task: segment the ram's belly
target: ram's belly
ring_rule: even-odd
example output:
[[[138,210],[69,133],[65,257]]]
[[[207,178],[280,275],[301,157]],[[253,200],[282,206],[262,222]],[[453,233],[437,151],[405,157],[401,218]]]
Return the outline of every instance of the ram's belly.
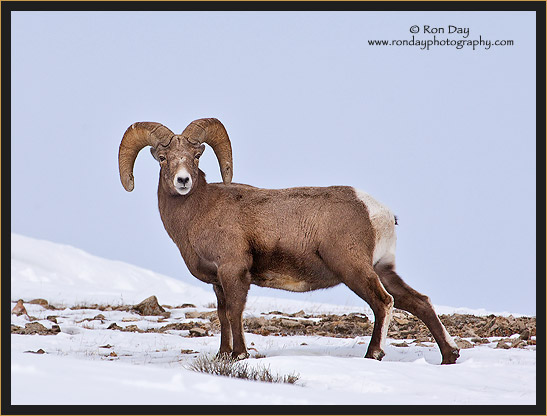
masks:
[[[252,283],[258,286],[273,288],[296,292],[304,292],[327,288],[335,286],[341,282],[329,270],[317,270],[313,271],[309,270],[265,270],[258,273],[252,273]]]

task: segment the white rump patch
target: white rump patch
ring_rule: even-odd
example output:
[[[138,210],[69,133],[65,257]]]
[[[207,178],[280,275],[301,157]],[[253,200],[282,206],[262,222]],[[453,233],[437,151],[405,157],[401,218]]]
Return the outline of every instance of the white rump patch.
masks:
[[[373,266],[380,262],[394,264],[395,262],[395,256],[396,236],[394,227],[395,223],[394,215],[390,210],[367,193],[354,188],[356,196],[363,202],[369,213],[371,223],[375,233],[375,246],[373,254]]]

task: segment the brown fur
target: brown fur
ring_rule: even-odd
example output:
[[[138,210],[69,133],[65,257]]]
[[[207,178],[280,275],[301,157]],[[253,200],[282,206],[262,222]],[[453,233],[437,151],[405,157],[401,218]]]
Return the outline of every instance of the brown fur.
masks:
[[[218,301],[218,312],[222,330],[220,353],[233,352],[235,357],[246,356],[241,317],[250,284],[300,292],[326,288],[343,283],[370,304],[375,314],[377,324],[366,357],[381,359],[380,335],[393,302],[391,294],[395,299],[395,306],[412,312],[425,321],[439,320],[429,303],[428,316],[406,305],[402,299],[412,303],[412,298],[390,290],[394,285],[384,283],[386,272],[380,272],[381,283],[372,266],[373,232],[366,209],[350,187],[335,186],[326,188],[294,188],[275,190],[261,189],[239,184],[207,184],[204,173],[199,170],[198,183],[188,196],[178,196],[163,189],[161,179],[158,193],[161,218],[168,233],[179,249],[191,273],[199,279],[214,286]],[[448,362],[454,350],[445,343],[438,330],[433,333],[442,346],[443,362]]]
[[[298,282],[305,283],[299,291],[307,291],[331,287],[340,283],[342,279],[326,266],[323,256],[329,257],[332,251],[347,250],[363,262],[371,263],[373,247],[369,242],[373,241],[373,234],[364,205],[356,197],[351,187],[310,188],[295,188],[275,190],[260,189],[240,184],[206,184],[204,173],[200,171],[199,180],[194,189],[188,196],[174,196],[160,189],[158,193],[160,213],[166,230],[180,250],[191,273],[206,283],[218,284],[215,268],[224,263],[244,263],[251,273],[251,283],[261,286],[277,287]],[[354,233],[347,233],[348,228],[356,229]],[[320,227],[329,222],[330,228]]]
[[[157,145],[151,152],[161,165],[158,193],[159,210],[165,229],[178,248],[190,272],[201,281],[212,284],[217,298],[218,314],[221,326],[220,354],[231,354],[236,358],[248,357],[241,318],[250,284],[299,292],[327,288],[343,283],[369,304],[375,314],[375,324],[366,357],[380,359],[384,356],[381,344],[384,339],[393,306],[407,310],[422,319],[432,332],[440,347],[444,363],[454,363],[459,354],[435,313],[428,298],[406,285],[394,270],[394,257],[385,257],[375,265],[373,258],[377,237],[367,206],[357,195],[353,188],[344,186],[291,188],[273,190],[232,183],[224,177],[224,184],[208,183],[198,165],[204,146],[180,136],[170,136],[169,145]],[[181,190],[175,180],[181,171],[190,176],[191,187]],[[120,162],[121,178],[132,177],[131,170],[123,169]],[[231,149],[230,157],[222,159],[231,176]],[[130,161],[131,169],[136,153],[132,152]],[[132,136],[126,133],[131,144]]]

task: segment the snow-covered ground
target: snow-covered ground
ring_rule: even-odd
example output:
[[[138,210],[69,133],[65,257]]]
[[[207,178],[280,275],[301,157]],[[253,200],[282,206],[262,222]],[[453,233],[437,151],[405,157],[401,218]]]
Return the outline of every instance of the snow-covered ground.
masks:
[[[272,373],[300,375],[295,385],[256,382],[197,373],[186,368],[198,354],[186,353],[189,349],[200,354],[214,354],[218,349],[220,336],[188,337],[188,331],[168,331],[161,333],[125,332],[106,328],[113,323],[123,327],[136,324],[139,329],[158,328],[168,323],[189,322],[184,313],[195,311],[209,311],[216,300],[213,292],[131,265],[96,257],[75,248],[12,234],[11,283],[11,301],[41,298],[65,309],[52,311],[37,305],[25,304],[28,313],[48,329],[56,324],[46,318],[54,314],[62,331],[55,335],[11,335],[12,360],[12,404],[199,404],[333,404],[338,405],[361,404],[445,404],[505,404],[522,405],[535,404],[536,382],[535,378],[536,352],[532,346],[521,349],[495,349],[495,339],[490,343],[463,350],[456,365],[440,366],[441,355],[436,345],[401,348],[389,345],[401,341],[389,339],[382,362],[362,358],[371,337],[337,338],[314,336],[267,336],[247,334],[246,339],[252,357],[244,361],[251,366],[269,367]],[[302,310],[308,313],[337,313],[365,312],[372,319],[370,309],[263,297],[249,297],[245,316],[256,316],[275,310],[292,313]],[[169,319],[161,323],[161,318],[114,310],[70,309],[74,305],[108,305],[135,304],[154,294],[161,304],[173,306]],[[439,313],[470,313],[484,316],[489,311],[435,306]],[[28,316],[12,316],[12,324],[23,327],[30,322]],[[189,302],[196,308],[174,308]],[[40,348],[45,354],[31,354]]]

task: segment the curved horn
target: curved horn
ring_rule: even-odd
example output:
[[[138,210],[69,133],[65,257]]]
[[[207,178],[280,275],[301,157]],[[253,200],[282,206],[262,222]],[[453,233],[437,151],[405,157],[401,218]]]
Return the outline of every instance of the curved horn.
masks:
[[[134,184],[133,169],[136,158],[140,150],[147,146],[155,147],[160,143],[167,145],[170,138],[174,135],[171,130],[159,123],[151,122],[138,122],[131,125],[125,132],[120,145],[118,158],[120,178],[122,184],[126,191],[131,192],[134,188]]]
[[[212,147],[218,160],[222,177],[224,184],[230,184],[232,179],[233,171],[232,150],[229,138],[225,128],[219,120],[214,118],[204,118],[193,121],[189,124],[182,133],[181,136],[185,137],[190,143],[197,145],[197,144],[206,143]]]

